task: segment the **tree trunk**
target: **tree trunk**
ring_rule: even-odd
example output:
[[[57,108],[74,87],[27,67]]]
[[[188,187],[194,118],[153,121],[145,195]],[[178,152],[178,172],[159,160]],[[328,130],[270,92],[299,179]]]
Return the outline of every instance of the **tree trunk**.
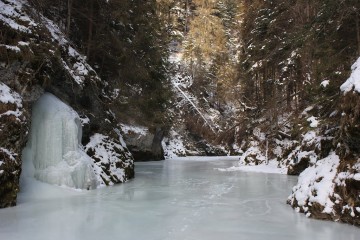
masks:
[[[360,28],[359,24],[360,26],[359,21],[360,15],[358,12],[357,14],[355,22],[356,20],[356,27],[357,39],[358,53],[358,57],[360,54]]]
[[[93,0],[90,0],[90,9],[89,20],[88,37],[88,43],[86,56],[90,59],[91,47],[92,43],[93,28],[94,6]]]
[[[161,143],[164,137],[164,131],[159,127],[157,127],[155,132],[151,148],[153,154],[154,160],[163,160],[164,158],[164,152]]]
[[[188,6],[189,8],[188,4],[189,6],[188,0],[186,0],[185,5],[185,35],[188,31]]]
[[[292,82],[290,81],[289,83],[288,81],[286,93],[287,109],[290,110],[291,108],[291,98],[292,86]]]
[[[66,31],[65,33],[67,37],[69,37],[70,31],[71,21],[72,5],[73,1],[72,0],[68,0],[67,3],[67,22]]]

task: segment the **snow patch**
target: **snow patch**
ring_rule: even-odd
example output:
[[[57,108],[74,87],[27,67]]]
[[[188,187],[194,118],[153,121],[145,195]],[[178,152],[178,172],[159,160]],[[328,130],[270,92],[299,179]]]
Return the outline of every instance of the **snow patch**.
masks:
[[[9,50],[11,50],[17,52],[21,52],[20,48],[16,46],[1,44],[0,43],[0,47],[4,47]]]
[[[350,91],[353,90],[359,93],[360,93],[360,58],[358,58],[358,59],[353,65],[351,69],[352,69],[352,72],[350,76],[345,83],[342,84],[340,88],[343,93],[345,94]]]
[[[9,156],[10,160],[15,161],[16,159],[17,154],[9,150],[2,147],[0,147],[0,152],[4,153]],[[0,161],[0,166],[2,165],[2,161]]]
[[[7,104],[9,103],[13,104],[17,104],[15,105],[19,108],[23,107],[22,106],[22,100],[19,94],[13,91],[5,84],[1,82],[0,83],[0,102]]]
[[[7,25],[11,28],[17,31],[25,32],[26,33],[30,33],[32,32],[30,28],[33,26],[37,26],[33,20],[28,16],[24,14],[23,7],[25,3],[24,1],[18,0],[9,0],[5,2],[1,1],[0,2],[0,21]]]
[[[258,146],[253,146],[249,148],[245,151],[245,152],[240,158],[239,164],[242,165],[256,165],[255,161],[256,162],[260,161],[261,163],[266,161],[267,160],[265,156],[263,154]]]
[[[303,137],[303,142],[307,143],[309,145],[313,143],[313,142],[317,140],[317,135],[315,131],[310,131],[306,133]]]
[[[310,127],[314,128],[318,127],[319,123],[319,122],[316,117],[312,116],[313,117],[310,117],[306,120],[310,123]]]
[[[14,110],[9,110],[1,114],[0,113],[0,118],[3,116],[8,116],[12,115],[16,117],[17,121],[21,121],[19,117],[23,114],[21,110],[22,106],[22,99],[19,94],[13,91],[5,84],[1,82],[0,83],[0,102],[6,104],[12,104],[16,105],[16,109]]]
[[[321,82],[320,86],[324,87],[325,89],[330,83],[330,81],[329,80],[325,80]]]
[[[149,130],[148,129],[148,128],[140,126],[128,125],[124,124],[120,124],[122,131],[126,134],[133,133],[143,136],[147,134]]]
[[[69,45],[69,42],[56,24],[47,18],[43,16],[41,17],[52,37],[54,42],[56,42],[60,45],[66,50],[68,54],[76,62],[70,64],[62,59],[62,63],[64,67],[72,78],[73,78],[75,82],[81,86],[84,84],[85,78],[87,76],[92,72],[95,72],[91,66],[86,62],[86,57],[78,52],[74,48]],[[97,76],[94,77],[97,78]]]
[[[278,166],[278,161],[276,160],[270,160],[268,164],[262,163],[264,164],[249,166],[250,165],[245,165],[235,166],[228,168],[218,168],[217,170],[224,172],[232,172],[236,171],[253,172],[264,173],[283,174],[287,174],[287,168],[281,167]]]

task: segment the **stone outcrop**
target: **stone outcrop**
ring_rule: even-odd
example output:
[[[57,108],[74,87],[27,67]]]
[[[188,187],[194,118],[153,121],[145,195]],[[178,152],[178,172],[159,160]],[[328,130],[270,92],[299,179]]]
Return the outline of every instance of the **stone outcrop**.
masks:
[[[127,146],[131,152],[133,156],[135,161],[153,161],[164,160],[164,153],[162,145],[162,141],[164,136],[164,132],[161,128],[157,128],[152,131],[146,127],[142,127],[129,125],[122,125],[122,129],[124,132],[124,140]]]

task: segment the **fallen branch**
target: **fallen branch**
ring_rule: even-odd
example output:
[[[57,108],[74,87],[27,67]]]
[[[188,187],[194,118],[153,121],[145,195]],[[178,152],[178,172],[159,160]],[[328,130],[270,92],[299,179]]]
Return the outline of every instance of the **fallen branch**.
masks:
[[[175,88],[182,94],[185,98],[193,107],[199,114],[206,124],[212,131],[213,133],[217,133],[216,132],[210,124],[205,117],[197,107],[196,105],[186,94],[179,86],[178,86],[179,85],[174,83]]]

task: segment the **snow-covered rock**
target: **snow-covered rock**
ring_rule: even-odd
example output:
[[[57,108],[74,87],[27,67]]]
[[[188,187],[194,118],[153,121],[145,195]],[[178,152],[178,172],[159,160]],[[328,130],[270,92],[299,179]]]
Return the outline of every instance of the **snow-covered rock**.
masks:
[[[128,150],[123,140],[121,135],[119,135],[120,140],[116,140],[107,136],[97,133],[92,136],[89,143],[85,146],[85,150],[88,155],[94,160],[92,167],[97,177],[97,181],[100,186],[111,185],[118,183],[124,182],[133,177],[134,175],[134,168],[132,159],[131,154]]]
[[[0,140],[1,144],[0,149],[0,208],[15,205],[17,192],[19,191],[19,182],[21,161],[20,156],[21,149],[25,139],[23,134],[26,130],[27,122],[27,112],[23,107],[23,101],[20,95],[5,84],[0,81]]]
[[[186,148],[183,141],[184,141],[182,136],[177,133],[176,131],[172,130],[171,130],[168,137],[165,137],[162,142],[162,144],[164,151],[164,155],[166,159],[178,157],[182,157],[187,155],[186,150]]]
[[[335,186],[334,181],[340,161],[339,157],[334,152],[327,157],[316,162],[314,166],[308,168],[300,174],[299,178],[298,183],[293,189],[293,193],[289,197],[289,203],[294,207],[299,207],[301,212],[305,213],[309,212],[313,215],[321,213],[330,214],[334,214],[334,201],[330,199],[334,197],[334,190]],[[316,213],[313,211],[318,211]]]
[[[351,69],[352,69],[352,71],[351,75],[347,80],[346,82],[342,84],[340,88],[345,94],[353,90],[359,93],[360,93],[360,57],[353,65]]]
[[[240,159],[239,163],[242,165],[257,165],[265,163],[267,159],[263,152],[261,151],[259,147],[255,145],[247,149],[240,158]]]

